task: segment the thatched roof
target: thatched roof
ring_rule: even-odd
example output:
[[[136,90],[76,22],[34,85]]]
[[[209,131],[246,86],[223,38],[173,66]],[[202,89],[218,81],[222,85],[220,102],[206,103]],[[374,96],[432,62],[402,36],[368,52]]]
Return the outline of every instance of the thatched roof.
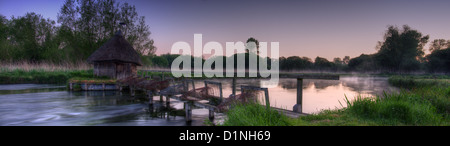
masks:
[[[125,62],[134,63],[138,65],[142,65],[142,63],[139,55],[129,43],[124,38],[119,30],[109,41],[104,44],[88,57],[87,61],[90,63],[97,62],[110,61],[114,61]]]

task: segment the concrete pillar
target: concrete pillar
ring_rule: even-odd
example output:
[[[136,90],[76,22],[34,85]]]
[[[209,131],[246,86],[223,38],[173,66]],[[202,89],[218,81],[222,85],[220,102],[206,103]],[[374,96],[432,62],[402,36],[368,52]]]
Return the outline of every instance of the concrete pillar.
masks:
[[[295,112],[302,113],[302,89],[303,79],[301,78],[297,78],[297,96],[296,103],[293,108],[294,113]]]

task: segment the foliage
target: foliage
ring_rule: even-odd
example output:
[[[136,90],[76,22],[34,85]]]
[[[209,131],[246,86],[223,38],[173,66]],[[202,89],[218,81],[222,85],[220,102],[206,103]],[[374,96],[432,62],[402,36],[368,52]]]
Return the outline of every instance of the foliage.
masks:
[[[450,72],[450,46],[449,48],[443,49],[434,50],[432,53],[426,56],[427,61],[427,67],[430,72],[446,72],[446,73]]]
[[[155,66],[162,67],[168,67],[169,65],[168,60],[166,58],[159,56],[153,56],[151,60]]]
[[[370,55],[362,54],[358,57],[356,57],[349,60],[348,66],[351,70],[358,71],[362,71],[362,72],[366,71],[370,71],[377,67],[376,63],[375,63],[373,55]]]
[[[313,63],[310,58],[306,57],[291,56],[287,58],[283,57],[280,57],[280,69],[283,70],[288,70],[286,71],[293,70],[299,70],[310,69],[313,67]]]
[[[141,55],[153,55],[157,48],[153,45],[154,41],[148,37],[150,36],[149,26],[145,24],[145,18],[138,15],[134,6],[127,3],[118,3],[113,0],[66,0],[60,10],[57,16],[57,22],[62,24],[58,26],[54,20],[44,19],[42,15],[31,12],[26,14],[25,16],[13,17],[9,20],[0,15],[0,53],[0,61],[16,62],[21,61],[27,61],[31,63],[48,62],[57,63],[63,61],[78,62],[76,61],[84,60],[111,37],[120,29],[119,22],[123,22],[126,24],[122,29],[125,37]]]
[[[450,40],[440,39],[435,39],[434,41],[433,39],[433,43],[432,41],[429,48],[430,52],[432,52],[448,48],[450,48]]]
[[[112,84],[116,83],[116,80],[108,78],[109,77],[98,77],[94,76],[96,77],[74,77],[69,79],[68,82],[75,83],[99,83]]]
[[[418,70],[420,65],[420,61],[424,54],[423,47],[427,42],[430,36],[423,36],[419,31],[411,29],[408,25],[404,25],[402,30],[399,30],[399,28],[392,26],[390,26],[384,36],[384,41],[379,43],[379,50],[374,57],[376,61],[381,67],[390,71],[411,71]]]

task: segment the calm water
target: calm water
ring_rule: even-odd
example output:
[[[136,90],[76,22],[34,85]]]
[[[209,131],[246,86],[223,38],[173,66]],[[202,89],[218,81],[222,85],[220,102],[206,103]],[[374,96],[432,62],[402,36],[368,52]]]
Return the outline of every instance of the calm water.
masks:
[[[143,125],[156,126],[162,125],[167,126],[180,126],[187,125],[183,116],[176,113],[183,113],[183,103],[172,99],[169,108],[165,106],[165,102],[159,102],[159,96],[154,97],[155,105],[150,109],[143,93],[139,94],[135,97],[130,97],[127,92],[109,91],[105,92],[101,91],[79,92],[75,92],[65,91],[65,86],[57,85],[29,84],[16,84],[14,85],[0,85],[0,125],[97,125],[101,126],[106,125],[122,125],[139,126]],[[395,92],[399,90],[387,84],[387,78],[383,77],[348,77],[342,76],[339,81],[321,80],[303,80],[303,111],[306,113],[315,113],[323,109],[329,109],[340,108],[347,105],[341,105],[339,101],[343,102],[345,94],[350,100],[359,95],[366,96],[371,96],[384,93],[382,91],[391,92]],[[269,89],[269,94],[271,105],[277,107],[291,110],[296,102],[296,79],[281,79],[278,87]],[[205,120],[208,116],[208,110],[202,109],[193,109],[193,121],[190,125],[202,125]],[[224,89],[223,93],[226,98],[231,94],[231,80],[214,80],[223,82]],[[249,79],[237,80],[237,88],[241,85],[259,85],[259,80]],[[201,81],[196,81],[196,87],[203,87],[204,83]],[[220,118],[224,115],[216,113],[216,118]]]

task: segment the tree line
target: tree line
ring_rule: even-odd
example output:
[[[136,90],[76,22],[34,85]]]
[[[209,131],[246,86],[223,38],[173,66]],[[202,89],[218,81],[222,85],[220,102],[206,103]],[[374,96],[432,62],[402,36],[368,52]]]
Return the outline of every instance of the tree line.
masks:
[[[139,16],[134,5],[126,3],[119,3],[113,0],[66,0],[57,15],[57,21],[60,25],[56,24],[55,20],[45,19],[42,15],[31,12],[19,17],[12,17],[8,19],[4,16],[0,14],[0,53],[0,61],[16,62],[17,61],[26,61],[32,63],[39,63],[44,61],[56,63],[63,62],[75,62],[84,61],[98,48],[115,34],[115,32],[121,29],[125,38],[142,56],[147,55],[153,55],[157,48],[153,45],[154,41],[149,37],[151,33],[149,26],[145,24],[145,16]],[[124,26],[119,25],[121,22]]]
[[[450,73],[450,40],[440,39],[433,40],[429,47],[431,53],[425,56],[424,49],[425,45],[428,43],[429,37],[416,30],[412,29],[407,25],[405,25],[400,28],[390,25],[384,35],[384,40],[379,42],[376,48],[377,52],[373,54],[361,54],[360,56],[352,58],[345,56],[343,58],[337,57],[330,61],[324,58],[318,56],[313,60],[307,57],[294,56],[286,57],[281,57],[271,61],[279,61],[280,70],[289,71],[295,71],[308,70],[312,71],[347,72],[355,71],[360,72],[417,72],[425,71],[435,73]],[[153,56],[151,60],[157,66],[170,68],[171,62],[180,55],[174,54],[165,54],[158,56]],[[229,57],[221,56],[214,56],[217,57],[223,57],[224,63],[227,58],[232,60],[234,56],[235,68],[237,61],[235,55]],[[254,38],[249,38],[247,42],[254,41],[258,46],[258,41]],[[249,52],[246,52],[246,59],[248,59]],[[269,68],[271,59],[269,57],[268,59]],[[246,61],[246,68],[248,68],[248,61]]]

